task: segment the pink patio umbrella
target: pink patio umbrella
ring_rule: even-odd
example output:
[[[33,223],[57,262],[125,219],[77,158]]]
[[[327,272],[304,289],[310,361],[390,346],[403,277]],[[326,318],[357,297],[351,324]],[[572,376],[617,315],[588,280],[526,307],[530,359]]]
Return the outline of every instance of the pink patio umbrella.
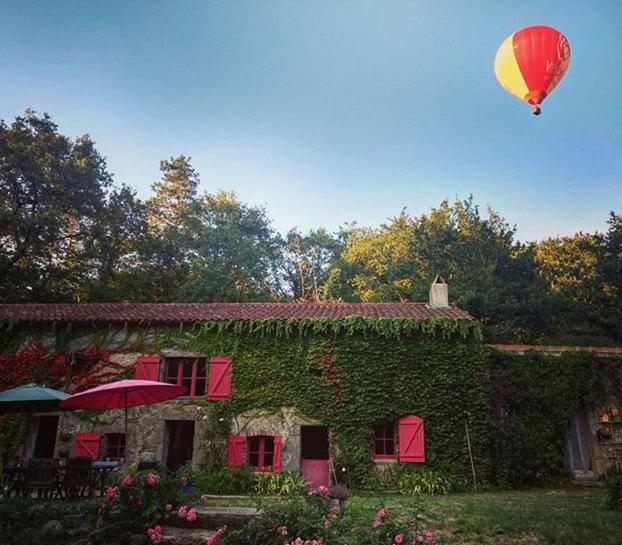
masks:
[[[98,410],[125,408],[125,444],[127,449],[128,441],[128,407],[140,406],[152,404],[177,398],[185,393],[185,387],[160,382],[145,380],[123,380],[101,385],[73,395],[61,402],[60,406],[67,409]]]

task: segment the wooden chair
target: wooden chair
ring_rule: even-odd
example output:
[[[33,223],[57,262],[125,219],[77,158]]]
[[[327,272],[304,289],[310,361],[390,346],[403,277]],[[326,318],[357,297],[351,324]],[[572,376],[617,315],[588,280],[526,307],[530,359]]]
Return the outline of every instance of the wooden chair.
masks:
[[[91,473],[92,461],[89,457],[69,457],[66,462],[64,478],[62,484],[62,489],[64,498],[70,500],[78,500],[87,497],[92,498],[94,490]]]
[[[59,494],[59,485],[57,467],[57,461],[50,459],[33,459],[29,461],[26,471],[26,478],[21,484],[20,496],[25,497],[31,497],[34,492],[38,499],[51,499]]]

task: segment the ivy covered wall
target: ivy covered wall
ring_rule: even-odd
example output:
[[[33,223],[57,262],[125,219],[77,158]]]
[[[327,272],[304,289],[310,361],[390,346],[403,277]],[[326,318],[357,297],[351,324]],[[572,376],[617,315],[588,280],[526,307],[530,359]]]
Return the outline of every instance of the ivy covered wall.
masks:
[[[548,355],[532,352],[521,354],[510,354],[491,350],[489,354],[491,374],[491,391],[493,422],[491,433],[493,452],[493,481],[515,485],[539,485],[557,481],[565,476],[566,470],[564,460],[567,436],[571,422],[577,409],[584,407],[587,415],[594,417],[598,408],[604,405],[619,405],[622,398],[620,379],[622,371],[622,358],[604,358],[590,353],[570,352],[559,355]],[[596,421],[593,417],[590,421],[592,435],[591,440],[594,456],[610,446],[606,442],[599,444]],[[595,460],[598,469],[608,462]]]
[[[426,467],[470,481],[471,471],[466,434],[468,428],[478,480],[511,485],[541,484],[564,477],[565,438],[570,420],[581,403],[601,403],[607,388],[619,388],[611,378],[620,375],[620,359],[603,359],[590,354],[566,354],[559,357],[534,354],[518,355],[490,351],[482,344],[478,323],[453,321],[377,320],[353,318],[339,321],[321,320],[238,322],[211,322],[173,326],[92,327],[59,325],[51,329],[5,325],[0,338],[5,350],[15,350],[23,342],[42,342],[62,354],[93,343],[116,351],[156,354],[167,349],[181,349],[209,356],[226,355],[233,358],[233,393],[228,401],[212,402],[202,399],[190,402],[208,406],[210,413],[208,433],[213,437],[204,462],[210,468],[224,464],[226,437],[236,416],[260,408],[264,413],[290,407],[330,427],[334,466],[345,467],[351,484],[367,482],[375,467],[370,456],[373,425],[413,413],[425,419],[426,430]]]

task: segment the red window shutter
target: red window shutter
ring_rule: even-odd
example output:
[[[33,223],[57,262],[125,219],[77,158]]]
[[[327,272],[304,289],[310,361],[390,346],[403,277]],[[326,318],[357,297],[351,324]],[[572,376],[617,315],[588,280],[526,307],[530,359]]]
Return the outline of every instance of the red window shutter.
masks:
[[[420,417],[412,415],[403,417],[399,421],[399,458],[401,462],[420,463],[425,462],[425,449],[424,422]]]
[[[136,363],[134,378],[137,379],[155,381],[159,381],[160,369],[160,357],[149,357],[141,356],[137,358]]]
[[[282,439],[280,435],[274,435],[274,449],[273,458],[272,473],[281,473],[281,451]]]
[[[224,357],[214,357],[210,359],[208,390],[208,400],[223,400],[230,398],[231,384],[231,379],[232,359]]]
[[[99,459],[100,455],[101,435],[96,433],[77,433],[75,440],[74,456],[87,457],[94,461]]]
[[[245,437],[240,435],[232,435],[228,437],[228,449],[227,466],[230,468],[238,468],[244,466],[244,451]]]

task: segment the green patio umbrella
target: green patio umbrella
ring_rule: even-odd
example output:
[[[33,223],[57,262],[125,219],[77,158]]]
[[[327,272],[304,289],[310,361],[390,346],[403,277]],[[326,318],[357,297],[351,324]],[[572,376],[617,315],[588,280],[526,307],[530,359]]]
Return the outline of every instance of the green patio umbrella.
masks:
[[[0,414],[44,412],[60,410],[60,402],[71,396],[67,393],[35,384],[28,384],[0,392]]]
[[[0,414],[4,414],[27,413],[30,420],[30,413],[37,412],[41,412],[56,411],[61,409],[59,405],[61,401],[71,396],[67,393],[31,383],[11,389],[0,392]],[[2,455],[0,458],[0,486],[4,489],[4,476]]]

